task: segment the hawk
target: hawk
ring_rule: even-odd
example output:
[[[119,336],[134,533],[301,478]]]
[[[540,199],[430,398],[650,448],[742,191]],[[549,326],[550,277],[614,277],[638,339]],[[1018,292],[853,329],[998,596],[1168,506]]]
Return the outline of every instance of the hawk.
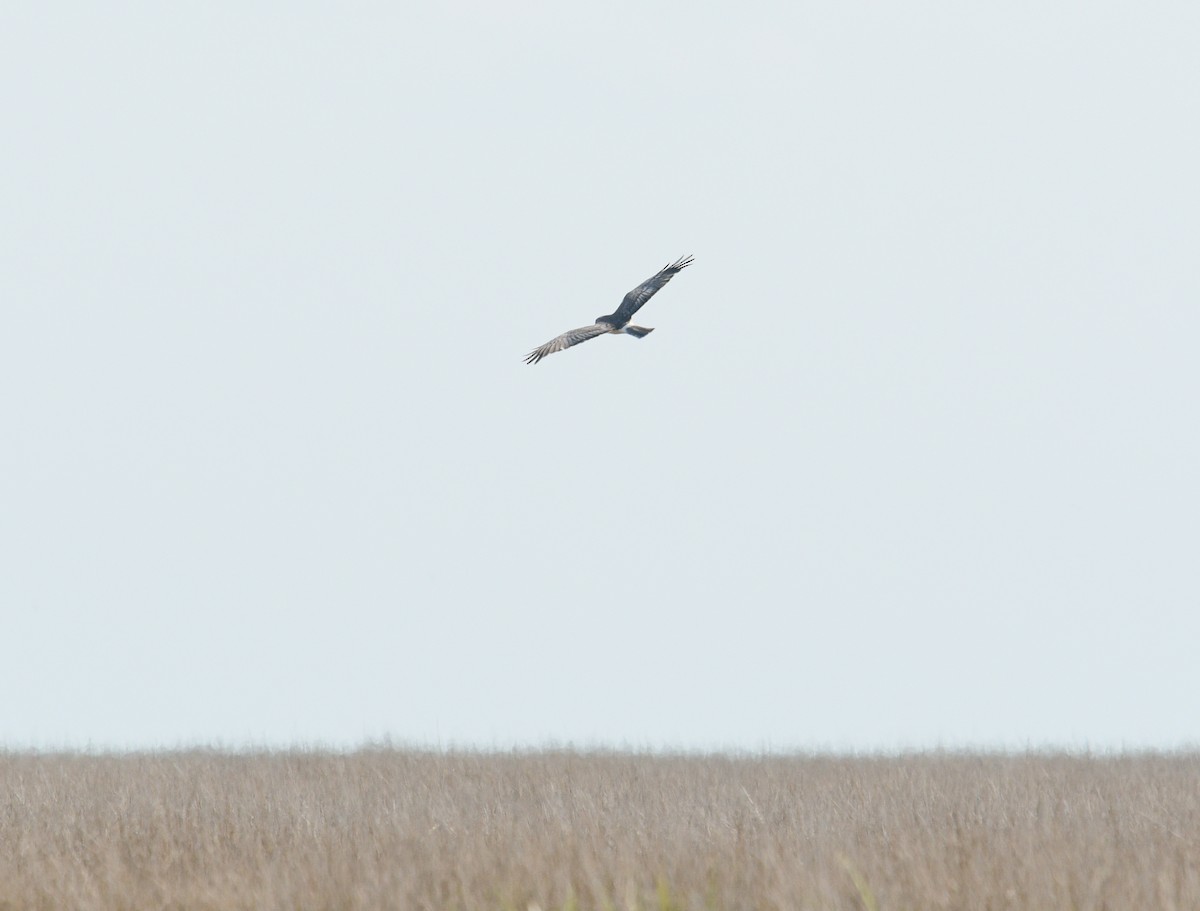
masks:
[[[676,274],[692,263],[693,258],[689,255],[668,265],[627,294],[618,308],[611,314],[597,317],[593,325],[567,331],[530,352],[525,358],[525,364],[535,364],[548,355],[568,348],[604,334],[613,333],[630,335],[642,339],[654,329],[629,324],[629,320],[644,304]]]

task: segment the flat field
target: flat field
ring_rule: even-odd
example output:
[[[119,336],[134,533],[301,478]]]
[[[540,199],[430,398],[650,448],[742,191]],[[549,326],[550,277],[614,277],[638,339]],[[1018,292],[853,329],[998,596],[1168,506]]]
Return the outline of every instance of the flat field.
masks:
[[[310,752],[235,754],[205,751],[124,755],[0,754],[0,909],[529,909],[883,909],[1137,909],[1200,909],[1200,754],[1116,756],[923,754],[897,757],[775,757],[663,756],[560,752],[511,754],[433,753],[381,749],[345,754]]]

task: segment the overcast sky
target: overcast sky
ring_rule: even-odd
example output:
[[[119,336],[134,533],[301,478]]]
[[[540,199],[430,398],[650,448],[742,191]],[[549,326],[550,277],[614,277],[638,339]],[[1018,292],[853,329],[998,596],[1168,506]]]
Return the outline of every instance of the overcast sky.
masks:
[[[940,2],[516,3],[5,3],[0,14],[0,642],[0,744],[12,748],[399,743],[495,747],[561,744],[700,749],[1167,748],[1200,741],[1200,358],[1200,7],[1193,3]],[[603,337],[529,367],[521,357],[557,333],[589,323],[668,261],[690,252],[696,260],[637,315],[651,337]]]

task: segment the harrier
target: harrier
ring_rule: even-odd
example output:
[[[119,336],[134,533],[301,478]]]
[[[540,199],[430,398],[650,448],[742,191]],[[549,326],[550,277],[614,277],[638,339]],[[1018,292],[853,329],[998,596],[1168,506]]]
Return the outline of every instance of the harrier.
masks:
[[[535,364],[548,355],[568,348],[604,334],[613,333],[619,334],[624,333],[642,339],[654,329],[629,324],[629,320],[643,305],[677,273],[692,263],[693,257],[686,256],[667,266],[626,295],[617,310],[611,314],[597,317],[593,325],[571,330],[560,335],[532,351],[525,359],[526,364]]]

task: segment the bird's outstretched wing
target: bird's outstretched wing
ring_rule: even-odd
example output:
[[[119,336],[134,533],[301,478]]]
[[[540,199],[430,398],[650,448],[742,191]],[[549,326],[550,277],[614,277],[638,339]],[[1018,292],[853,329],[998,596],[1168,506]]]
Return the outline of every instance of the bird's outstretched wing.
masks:
[[[571,330],[564,333],[535,349],[525,359],[525,363],[534,364],[550,354],[563,350],[611,331],[612,326],[606,324],[596,323],[591,325]]]
[[[692,263],[693,259],[691,255],[681,258],[665,267],[626,295],[617,311],[613,314],[619,324],[626,322],[660,289],[677,273]]]

